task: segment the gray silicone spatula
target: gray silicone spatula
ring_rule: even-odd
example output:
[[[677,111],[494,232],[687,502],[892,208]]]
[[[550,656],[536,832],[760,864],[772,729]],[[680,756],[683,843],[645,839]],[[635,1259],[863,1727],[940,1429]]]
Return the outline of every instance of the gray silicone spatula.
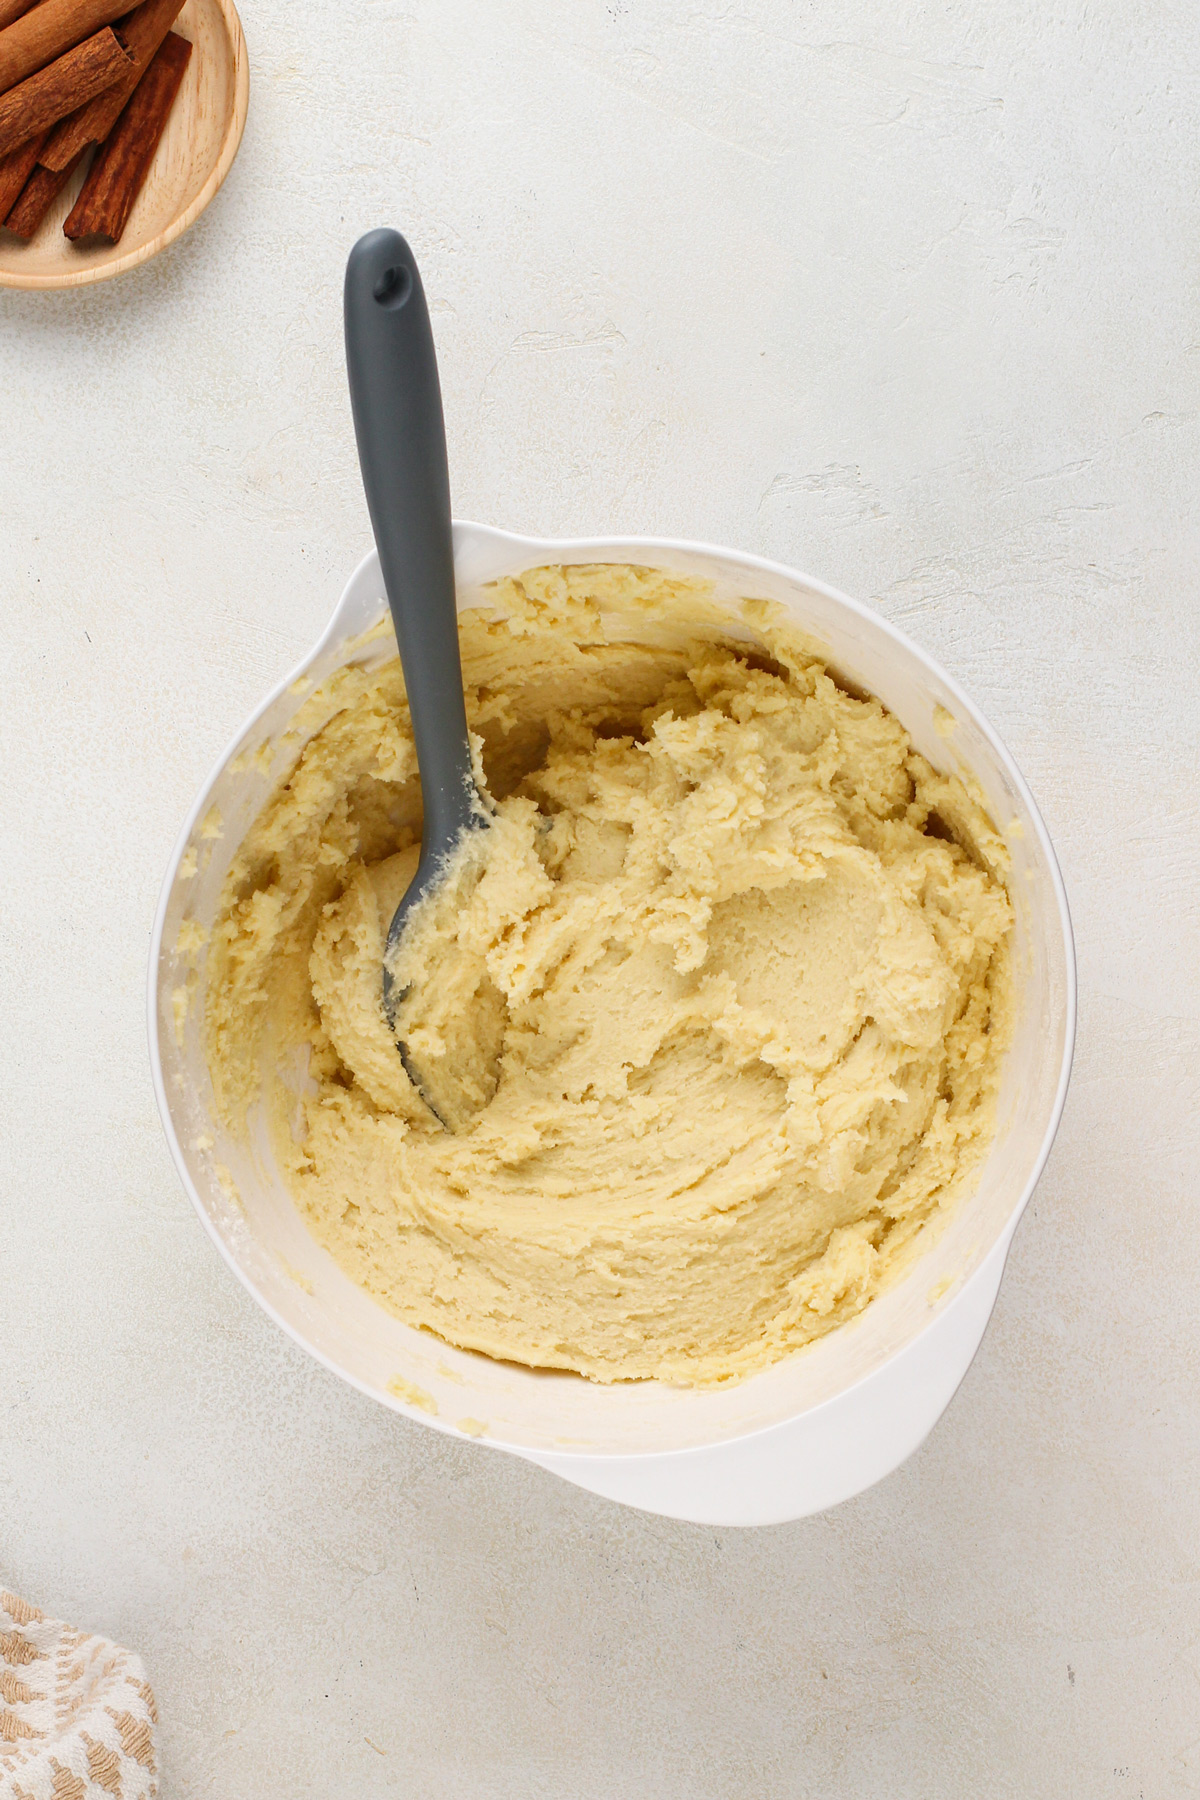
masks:
[[[397,231],[379,228],[360,238],[349,255],[344,285],[344,322],[349,385],[362,477],[406,683],[423,798],[422,840],[417,871],[390,923],[383,972],[383,1007],[391,1030],[397,1032],[397,1013],[409,992],[393,980],[389,966],[415,905],[430,894],[465,833],[487,825],[488,814],[478,795],[470,756],[458,636],[447,454],[436,356],[424,292],[413,253]],[[446,1091],[447,1073],[440,1070],[434,1084],[397,1038],[409,1076],[443,1124],[461,1115],[456,1094]]]

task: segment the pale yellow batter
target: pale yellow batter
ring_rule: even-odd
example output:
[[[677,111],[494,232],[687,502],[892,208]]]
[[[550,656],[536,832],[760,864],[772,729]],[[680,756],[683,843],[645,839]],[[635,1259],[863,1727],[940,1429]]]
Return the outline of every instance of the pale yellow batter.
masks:
[[[461,620],[468,713],[496,811],[483,858],[424,942],[418,972],[431,1005],[411,1027],[425,1057],[474,1058],[474,1096],[457,1131],[444,1131],[410,1084],[380,1010],[381,960],[389,916],[415,865],[421,803],[399,665],[341,671],[314,704],[332,713],[254,825],[232,872],[209,963],[208,1051],[219,1107],[240,1125],[267,1071],[280,1157],[309,1226],[354,1279],[399,1316],[466,1348],[605,1381],[650,1377],[691,1385],[740,1379],[859,1312],[974,1178],[989,1145],[1011,1007],[1003,848],[965,786],[933,771],[879,702],[847,693],[769,606],[747,602],[740,636],[722,631],[704,585],[622,566],[532,570]]]

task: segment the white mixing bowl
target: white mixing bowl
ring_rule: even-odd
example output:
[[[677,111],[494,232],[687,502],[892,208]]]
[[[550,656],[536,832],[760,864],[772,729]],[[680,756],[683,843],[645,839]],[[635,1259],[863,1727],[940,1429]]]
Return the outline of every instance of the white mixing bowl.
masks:
[[[326,1366],[370,1396],[434,1429],[486,1440],[604,1496],[669,1516],[726,1526],[783,1522],[829,1507],[883,1478],[920,1444],[947,1405],[974,1356],[992,1309],[1015,1227],[1043,1168],[1060,1117],[1069,1075],[1076,1016],[1073,944],[1062,878],[1038,810],[1004,746],[961,690],[907,638],[862,606],[818,582],[753,556],[663,539],[535,541],[470,524],[457,524],[454,543],[460,609],[480,603],[481,584],[543,564],[615,562],[662,568],[709,578],[719,598],[762,597],[779,601],[823,648],[837,673],[882,698],[932,764],[969,771],[1010,847],[1021,1006],[1002,1088],[997,1134],[978,1186],[903,1279],[876,1299],[857,1320],[742,1384],[715,1391],[679,1390],[654,1382],[602,1387],[570,1374],[528,1371],[454,1348],[391,1317],[346,1276],[306,1230],[263,1139],[246,1148],[215,1117],[204,1052],[205,956],[178,944],[185,920],[210,929],[233,854],[301,740],[289,738],[266,773],[262,745],[278,745],[308,694],[339,666],[394,656],[389,634],[361,641],[386,611],[376,555],[357,568],[321,641],[254,714],[205,784],[183,829],[164,884],[151,946],[148,1028],[155,1085],[166,1134],[185,1186],[221,1255],[276,1323]]]

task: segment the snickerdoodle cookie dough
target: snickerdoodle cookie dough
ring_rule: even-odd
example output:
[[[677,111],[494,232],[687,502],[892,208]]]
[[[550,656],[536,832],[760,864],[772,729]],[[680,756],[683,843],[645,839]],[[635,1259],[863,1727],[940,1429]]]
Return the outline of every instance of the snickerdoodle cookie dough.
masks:
[[[773,607],[749,601],[731,626],[702,583],[620,565],[542,569],[496,584],[460,622],[468,713],[496,811],[485,859],[427,952],[426,981],[489,1010],[500,1051],[461,1130],[444,1131],[409,1082],[380,1010],[380,978],[386,926],[416,862],[421,798],[399,664],[342,669],[318,698],[322,723],[250,831],[231,873],[211,951],[207,1047],[218,1106],[237,1125],[266,1086],[281,1164],[308,1225],[347,1272],[393,1313],[462,1347],[606,1381],[653,1377],[687,1385],[730,1381],[762,1368],[858,1313],[977,1174],[990,1142],[1011,1007],[1005,856],[996,832],[964,784],[934,771],[879,701],[847,694]],[[454,1007],[423,1044],[426,1054],[464,1055]]]

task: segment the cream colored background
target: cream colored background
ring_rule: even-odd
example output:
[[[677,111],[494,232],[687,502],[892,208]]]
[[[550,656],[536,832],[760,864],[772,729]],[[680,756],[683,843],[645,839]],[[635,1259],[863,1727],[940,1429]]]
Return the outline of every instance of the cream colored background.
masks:
[[[829,0],[519,0],[507,6],[452,0],[245,0],[252,78],[249,130],[227,187],[188,239],[132,277],[75,295],[0,295],[0,459],[4,1053],[0,1577],[48,1609],[138,1648],[159,1694],[169,1797],[455,1800],[1158,1800],[1200,1792],[1200,939],[1197,456],[1200,449],[1200,14],[1159,0],[842,5]],[[317,634],[369,536],[353,453],[340,343],[340,271],[359,230],[396,222],[422,258],[443,365],[458,512],[533,532],[665,531],[764,551],[871,599],[967,683],[1017,753],[1057,840],[1077,921],[1083,1006],[1075,1083],[1050,1169],[1019,1233],[993,1327],[957,1400],[924,1449],[882,1487],[825,1517],[744,1536],[624,1513],[497,1453],[443,1440],[346,1391],[281,1338],[217,1262],[169,1166],[150,1091],[142,1019],[147,938],[162,869],[194,788],[244,716]]]

